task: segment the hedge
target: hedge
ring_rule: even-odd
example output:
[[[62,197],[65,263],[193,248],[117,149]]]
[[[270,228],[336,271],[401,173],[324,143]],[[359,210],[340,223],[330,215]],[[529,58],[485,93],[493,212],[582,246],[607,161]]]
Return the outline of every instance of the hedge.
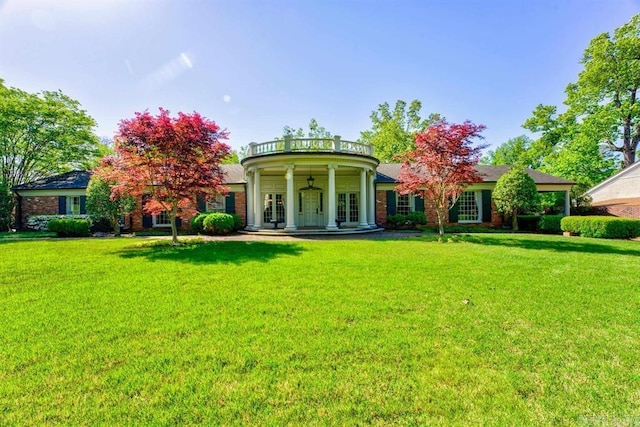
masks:
[[[234,225],[235,223],[234,218],[231,214],[221,213],[211,213],[206,215],[205,219],[203,221],[203,232],[209,234],[227,234],[234,230]]]
[[[561,220],[566,216],[561,214],[556,215],[542,215],[538,223],[538,230],[543,232],[550,233],[559,233],[562,231],[561,226]]]
[[[91,222],[86,219],[53,219],[49,221],[48,226],[49,231],[56,232],[59,237],[85,237],[90,235],[90,230]]]
[[[620,239],[633,238],[640,236],[640,220],[607,216],[568,216],[561,219],[561,227],[562,231],[574,233],[584,237],[607,238],[616,238]]]

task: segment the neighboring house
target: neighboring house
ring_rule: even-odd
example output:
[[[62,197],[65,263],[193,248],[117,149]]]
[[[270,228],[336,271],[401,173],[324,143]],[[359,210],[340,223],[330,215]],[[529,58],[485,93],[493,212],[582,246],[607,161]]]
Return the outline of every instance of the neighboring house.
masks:
[[[429,224],[436,225],[437,219],[434,210],[419,197],[397,194],[395,190],[401,164],[381,164],[373,155],[373,147],[367,144],[342,140],[338,135],[332,139],[291,138],[249,145],[247,155],[240,164],[222,165],[230,191],[226,197],[218,197],[214,200],[197,199],[198,210],[234,213],[241,215],[248,231],[280,229],[294,234],[298,230],[319,230],[336,231],[340,229],[372,230],[385,225],[388,215],[408,213],[414,211],[424,211]],[[502,218],[496,211],[491,195],[497,181],[511,167],[507,166],[476,166],[484,182],[470,185],[450,211],[449,224],[477,224],[496,228],[502,224]],[[51,208],[53,199],[48,202],[47,212],[43,212],[40,205],[29,202],[30,192],[42,192],[44,183],[38,181],[13,188],[19,196],[23,225],[29,215],[59,212]],[[562,191],[568,194],[574,182],[532,170],[526,170],[536,183],[539,192]],[[134,213],[126,223],[134,230],[169,227],[168,218],[163,214],[151,216]],[[63,183],[69,180],[63,175],[48,179],[55,182],[59,197],[75,196],[76,187],[64,187]],[[87,178],[79,196],[83,196],[89,174],[85,172]],[[188,221],[182,221],[182,228],[188,228]],[[140,200],[139,209],[144,201]]]
[[[16,210],[17,228],[25,228],[29,215],[47,215],[62,214],[75,215],[86,214],[86,190],[91,174],[86,171],[74,171],[15,186],[13,190],[16,195]]]
[[[640,219],[640,162],[637,162],[632,165],[624,169],[615,175],[595,186],[586,192],[592,199],[592,206],[600,209],[612,215],[616,216]]]

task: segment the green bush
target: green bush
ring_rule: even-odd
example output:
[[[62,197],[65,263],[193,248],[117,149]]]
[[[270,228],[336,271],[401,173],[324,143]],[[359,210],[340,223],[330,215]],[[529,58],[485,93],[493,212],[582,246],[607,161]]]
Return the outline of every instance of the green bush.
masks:
[[[518,215],[518,220],[519,230],[535,232],[538,228],[540,219],[541,217],[538,215]]]
[[[406,220],[413,225],[426,225],[427,223],[426,213],[419,211],[415,211],[413,212],[409,212],[406,217]]]
[[[404,215],[400,214],[394,214],[392,215],[388,215],[387,218],[387,224],[389,228],[398,228],[405,225],[407,221],[407,219]]]
[[[207,214],[203,222],[203,232],[207,234],[227,234],[234,230],[234,219],[232,215],[224,213],[211,213]]]
[[[538,223],[538,230],[543,232],[550,233],[561,233],[561,221],[564,215],[542,215]]]
[[[561,229],[564,231],[578,234],[584,237],[607,238],[617,238],[621,239],[628,238],[632,238],[640,236],[640,220],[605,216],[568,216],[561,219]]]
[[[196,215],[191,219],[190,224],[191,230],[195,233],[201,233],[205,230],[204,229],[203,223],[208,214],[206,213],[200,213]]]
[[[90,231],[91,221],[84,219],[53,219],[48,222],[48,227],[49,231],[56,232],[59,237],[85,237],[90,235]]]
[[[231,214],[232,218],[233,216],[234,224],[234,231],[236,231],[242,229],[244,226],[244,221],[240,215],[236,214]]]

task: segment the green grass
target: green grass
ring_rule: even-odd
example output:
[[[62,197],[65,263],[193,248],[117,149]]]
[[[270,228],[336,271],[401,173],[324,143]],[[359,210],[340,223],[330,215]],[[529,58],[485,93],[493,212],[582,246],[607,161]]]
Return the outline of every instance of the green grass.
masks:
[[[426,425],[603,425],[604,421],[627,425],[640,419],[640,243],[551,236],[490,234],[458,237],[457,242],[437,243],[424,238],[285,242],[194,242],[176,248],[135,239],[80,239],[0,242],[0,424],[147,425],[187,424],[308,425]]]
[[[45,238],[56,237],[57,233],[53,232],[23,231],[16,232],[0,232],[0,239],[26,239],[41,238]]]

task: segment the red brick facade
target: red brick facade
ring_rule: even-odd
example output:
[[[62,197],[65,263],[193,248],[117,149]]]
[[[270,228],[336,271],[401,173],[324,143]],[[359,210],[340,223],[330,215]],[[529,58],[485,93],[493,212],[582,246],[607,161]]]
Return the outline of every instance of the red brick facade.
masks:
[[[612,205],[604,205],[598,206],[598,210],[602,210],[611,215],[621,217],[627,218],[640,219],[640,206],[636,205],[631,205],[616,204]]]
[[[29,216],[40,215],[53,215],[58,214],[58,196],[34,196],[32,197],[22,197],[20,210],[21,212],[21,221],[22,227],[26,227]]]

